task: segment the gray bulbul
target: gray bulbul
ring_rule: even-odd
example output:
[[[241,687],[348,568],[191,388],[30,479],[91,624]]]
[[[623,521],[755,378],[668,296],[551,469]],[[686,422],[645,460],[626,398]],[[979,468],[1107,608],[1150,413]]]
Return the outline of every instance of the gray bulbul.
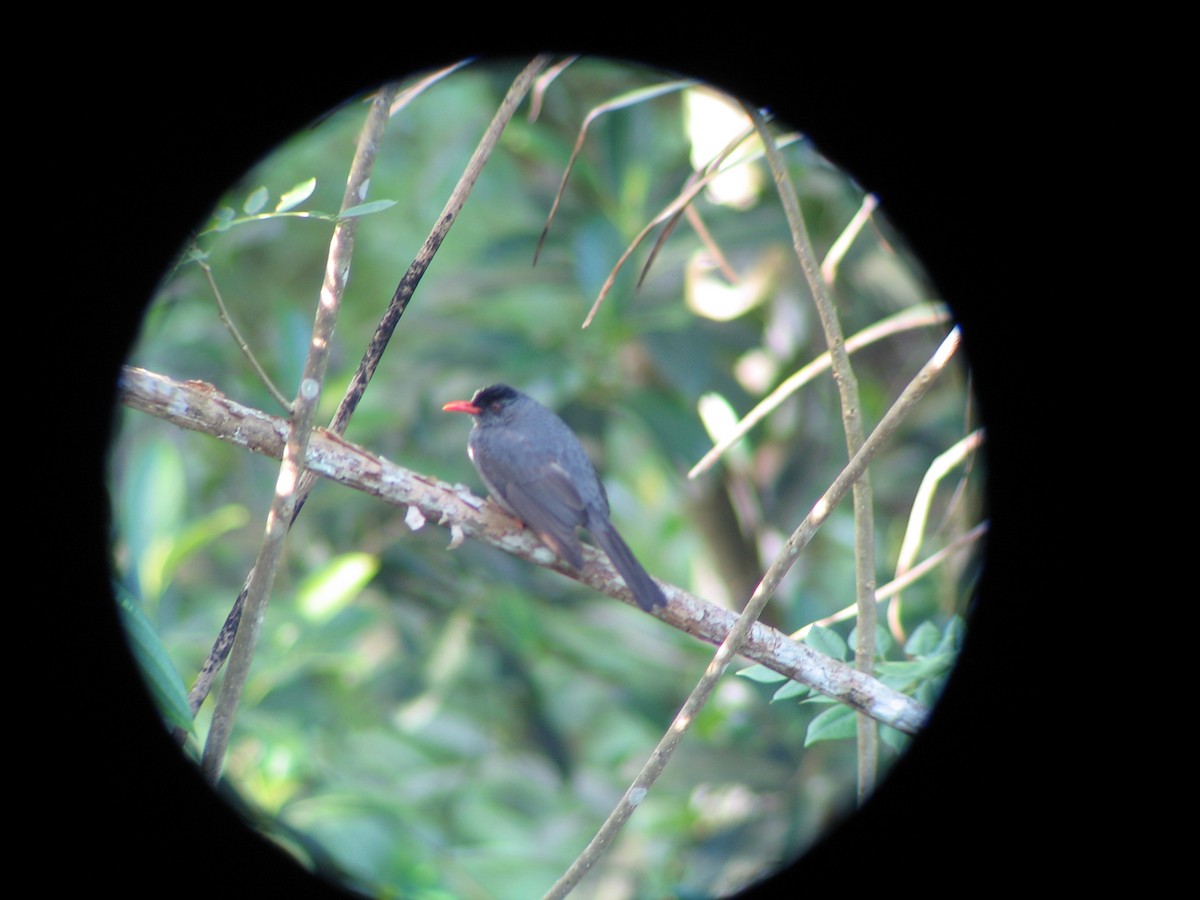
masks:
[[[548,547],[578,570],[584,564],[576,527],[585,527],[625,580],[639,606],[648,611],[667,603],[662,591],[643,568],[610,522],[607,495],[595,469],[572,430],[554,413],[525,394],[501,383],[477,390],[471,400],[446,403],[442,410],[471,413],[475,421],[467,443],[469,456],[495,500],[505,511],[526,523]]]

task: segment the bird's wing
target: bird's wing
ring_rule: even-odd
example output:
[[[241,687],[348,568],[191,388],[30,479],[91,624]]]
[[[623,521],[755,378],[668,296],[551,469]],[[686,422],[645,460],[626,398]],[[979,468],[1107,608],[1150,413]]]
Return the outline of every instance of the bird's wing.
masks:
[[[473,458],[482,476],[499,501],[536,533],[550,548],[576,568],[582,566],[582,553],[576,529],[585,519],[584,503],[566,471],[547,453],[514,430],[493,428],[486,433],[486,453],[473,448]]]

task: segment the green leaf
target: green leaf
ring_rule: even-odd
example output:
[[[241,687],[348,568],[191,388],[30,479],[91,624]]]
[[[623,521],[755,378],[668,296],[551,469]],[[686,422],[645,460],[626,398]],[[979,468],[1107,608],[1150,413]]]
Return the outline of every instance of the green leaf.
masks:
[[[898,685],[906,683],[912,684],[925,679],[942,675],[952,667],[957,658],[954,654],[942,653],[910,660],[880,662],[877,667],[878,678],[886,683]]]
[[[202,262],[207,260],[209,256],[208,252],[193,244],[182,254],[179,265],[183,265],[194,262]]]
[[[118,585],[116,592],[120,617],[129,641],[130,648],[157,705],[170,724],[191,731],[193,726],[192,717],[187,697],[187,691],[166,650],[148,619],[129,593]]]
[[[946,676],[941,676],[928,679],[919,684],[913,694],[914,699],[929,707],[935,705],[945,685]]]
[[[765,666],[760,664],[756,664],[743,669],[735,673],[737,675],[759,683],[774,683],[786,680],[787,676],[770,669]]]
[[[299,183],[282,195],[275,208],[275,212],[282,212],[292,209],[310,197],[314,191],[317,183],[316,177]]]
[[[810,722],[805,739],[806,747],[821,741],[838,740],[856,737],[856,713],[850,708],[840,704],[819,714]]]
[[[810,687],[794,680],[791,680],[776,691],[772,698],[772,702],[779,701],[796,697],[804,697],[813,691]]]
[[[157,438],[142,444],[128,460],[125,479],[126,487],[120,507],[122,530],[130,550],[131,559],[136,560],[137,594],[144,603],[157,601],[165,587],[164,566],[182,523],[186,505],[186,466],[176,445],[166,438]]]
[[[966,629],[965,622],[961,616],[955,614],[946,624],[941,641],[937,648],[937,652],[946,652],[957,653],[961,648]]]
[[[941,632],[935,624],[929,621],[924,621],[913,631],[905,645],[905,653],[910,656],[923,656],[934,652],[942,637]]]
[[[230,207],[221,207],[213,213],[211,222],[209,226],[209,230],[220,232],[230,228],[236,217],[236,212]]]
[[[816,625],[809,632],[805,639],[805,644],[815,650],[840,661],[844,661],[849,658],[849,649],[845,640],[836,632],[822,626]]]
[[[895,646],[895,642],[889,629],[881,623],[876,625],[876,657],[883,658],[887,656]]]
[[[243,211],[248,215],[253,215],[261,211],[264,207],[269,197],[268,192],[265,187],[259,187],[249,194],[243,204]]]
[[[380,199],[382,200],[371,201],[353,206],[340,213],[338,218],[343,219],[367,215],[385,210],[396,204],[396,201],[392,200]]]

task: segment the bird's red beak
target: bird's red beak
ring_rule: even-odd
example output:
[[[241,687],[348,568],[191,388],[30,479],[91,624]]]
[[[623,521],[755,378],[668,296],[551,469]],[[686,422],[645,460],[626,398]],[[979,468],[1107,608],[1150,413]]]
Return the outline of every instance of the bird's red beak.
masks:
[[[442,407],[443,411],[462,412],[477,415],[482,411],[481,408],[466,400],[448,402]]]

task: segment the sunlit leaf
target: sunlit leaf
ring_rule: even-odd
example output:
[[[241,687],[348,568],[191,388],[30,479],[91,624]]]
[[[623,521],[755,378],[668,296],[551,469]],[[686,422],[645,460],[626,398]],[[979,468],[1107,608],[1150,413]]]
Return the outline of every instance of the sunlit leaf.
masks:
[[[328,620],[358,596],[362,589],[375,575],[379,568],[379,559],[375,555],[366,553],[353,553],[339,556],[308,576],[297,590],[298,606],[308,618],[320,622]]]
[[[309,198],[314,191],[317,184],[316,178],[309,178],[308,180],[301,182],[283,194],[275,208],[275,212],[282,212],[292,209]]]

